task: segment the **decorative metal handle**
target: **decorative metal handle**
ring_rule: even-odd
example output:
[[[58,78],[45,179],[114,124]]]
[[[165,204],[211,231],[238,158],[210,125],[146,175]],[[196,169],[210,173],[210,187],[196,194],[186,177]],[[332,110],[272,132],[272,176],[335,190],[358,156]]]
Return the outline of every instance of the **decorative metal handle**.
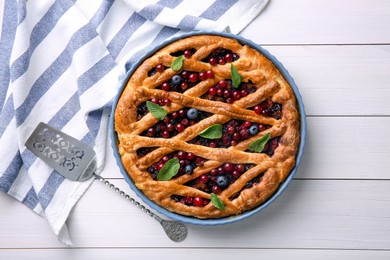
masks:
[[[181,242],[186,238],[187,234],[187,228],[183,223],[175,221],[165,220],[161,218],[143,205],[139,202],[107,180],[93,172],[93,176],[102,183],[108,187],[116,192],[131,203],[136,206],[148,215],[152,217],[159,222],[164,229],[166,233],[170,239],[176,242]]]

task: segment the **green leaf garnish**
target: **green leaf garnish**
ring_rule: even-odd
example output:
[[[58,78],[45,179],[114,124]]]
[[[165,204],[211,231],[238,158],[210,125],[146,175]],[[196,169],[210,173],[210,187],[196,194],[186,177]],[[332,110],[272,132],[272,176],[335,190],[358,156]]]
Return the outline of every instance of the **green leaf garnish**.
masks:
[[[179,56],[173,60],[171,64],[171,68],[175,71],[179,71],[181,68],[183,64],[184,56],[185,55],[181,55]]]
[[[261,138],[250,143],[249,147],[248,148],[249,150],[260,153],[261,152],[263,151],[265,144],[269,141],[270,137],[270,133],[268,133],[262,137]]]
[[[238,88],[242,80],[242,78],[240,74],[238,72],[234,64],[231,64],[231,74],[233,85],[236,88]]]
[[[216,194],[212,193],[210,195],[211,202],[215,208],[216,207],[218,209],[223,210],[225,209],[225,205],[224,204],[221,200]]]
[[[172,158],[166,162],[159,172],[157,176],[157,179],[160,181],[164,181],[169,180],[177,174],[179,170],[180,166],[180,164],[178,158]]]
[[[158,105],[150,101],[146,101],[146,105],[150,113],[156,118],[160,120],[163,120],[167,114],[167,111],[165,109]]]
[[[222,137],[222,125],[220,124],[214,124],[205,129],[199,133],[200,136],[209,139],[218,139]]]

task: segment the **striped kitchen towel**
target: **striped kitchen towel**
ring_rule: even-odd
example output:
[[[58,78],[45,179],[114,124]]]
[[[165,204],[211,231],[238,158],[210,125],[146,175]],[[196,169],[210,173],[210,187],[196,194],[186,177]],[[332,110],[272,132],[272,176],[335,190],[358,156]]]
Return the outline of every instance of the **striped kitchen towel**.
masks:
[[[61,242],[68,245],[72,244],[65,224],[71,210],[93,181],[73,182],[65,179],[26,149],[24,143],[40,121],[45,122],[94,147],[97,154],[98,172],[103,170],[108,117],[113,99],[128,68],[149,48],[155,46],[167,38],[189,31],[203,29],[220,31],[228,26],[232,33],[239,33],[267,4],[268,0],[146,0],[142,1],[128,0],[28,0],[5,0],[0,3],[0,19],[1,25],[0,54],[0,190],[15,198],[46,219]]]

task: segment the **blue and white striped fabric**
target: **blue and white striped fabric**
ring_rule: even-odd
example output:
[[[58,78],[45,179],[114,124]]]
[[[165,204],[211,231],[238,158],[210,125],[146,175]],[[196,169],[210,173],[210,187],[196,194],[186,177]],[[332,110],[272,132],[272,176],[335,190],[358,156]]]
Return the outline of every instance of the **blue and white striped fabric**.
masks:
[[[228,26],[233,33],[239,33],[267,4],[268,0],[150,0],[146,1],[124,0],[44,0],[4,0],[0,4],[0,22],[2,20],[0,48],[0,190],[12,196],[46,219],[55,233],[64,244],[71,245],[65,222],[72,208],[91,184],[92,180],[83,183],[73,182],[65,179],[36,157],[24,147],[25,141],[39,122],[43,121],[91,145],[98,154],[98,171],[103,170],[108,116],[112,101],[127,70],[147,49],[170,37],[187,31],[204,29],[221,31]]]

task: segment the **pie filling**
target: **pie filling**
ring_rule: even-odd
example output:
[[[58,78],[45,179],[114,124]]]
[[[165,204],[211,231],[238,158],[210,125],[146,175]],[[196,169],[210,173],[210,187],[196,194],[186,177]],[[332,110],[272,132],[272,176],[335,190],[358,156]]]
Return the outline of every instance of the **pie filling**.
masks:
[[[229,148],[270,128],[270,125],[235,119],[231,119],[222,125],[222,137],[214,139],[205,138],[199,135],[193,139],[187,143],[215,148]],[[141,133],[141,135],[156,138],[171,138],[182,132],[187,128],[211,116],[213,114],[193,108],[186,107],[168,114],[154,125]],[[226,163],[186,183],[184,185],[209,193],[219,194],[233,183],[244,173],[256,165],[250,164],[239,164]],[[208,89],[201,97],[202,99],[231,103],[257,91],[256,85],[251,82],[243,82],[235,89],[231,79],[224,79]],[[173,179],[177,178],[185,174],[191,175],[198,167],[203,166],[207,160],[190,152],[176,151],[164,156],[146,169],[155,181],[159,172],[170,159],[175,158],[179,160],[180,167]],[[215,76],[209,71],[199,73],[183,70],[156,88],[166,91],[173,91],[182,93],[195,86],[201,81]],[[283,105],[273,102],[268,98],[249,109],[260,115],[280,119]],[[188,206],[205,206],[211,201],[198,196],[192,197],[173,194],[170,199]],[[213,63],[213,59],[222,60],[229,62],[239,59],[237,55],[228,50],[219,48],[203,60]],[[262,153],[272,156],[279,143],[279,137],[274,137],[265,143]],[[238,197],[242,190],[247,189],[260,183],[264,172],[245,183],[243,189],[233,195],[228,199],[233,200]],[[137,119],[139,120],[149,112],[145,101],[137,107]],[[171,102],[169,99],[163,99],[151,98],[150,101],[161,106],[170,106]],[[155,147],[139,148],[137,153],[140,158],[157,148]],[[174,56],[185,55],[190,56],[188,52],[193,54],[195,50],[174,53]],[[156,66],[155,71],[162,70],[161,66]],[[247,149],[246,152],[253,152]]]

